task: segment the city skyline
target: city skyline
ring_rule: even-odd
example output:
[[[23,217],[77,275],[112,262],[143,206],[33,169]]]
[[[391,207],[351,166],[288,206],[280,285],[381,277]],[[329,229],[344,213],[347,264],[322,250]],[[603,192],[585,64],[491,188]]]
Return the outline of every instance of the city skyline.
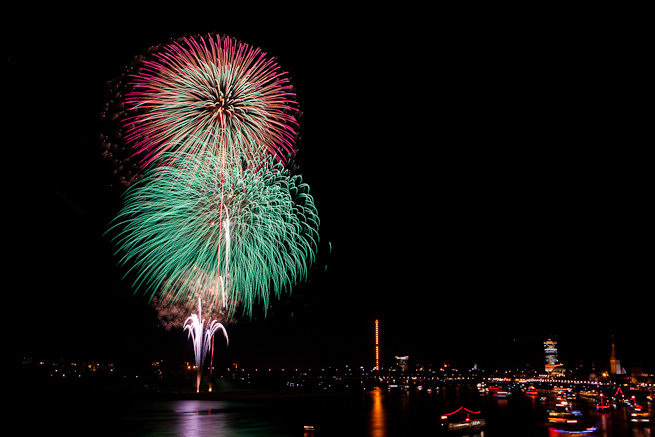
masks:
[[[244,343],[232,349],[220,345],[215,360],[222,366],[238,365],[252,368],[260,367],[276,369],[305,368],[342,368],[347,367],[386,371],[397,367],[400,357],[408,368],[426,367],[436,369],[446,364],[453,368],[465,371],[478,368],[490,371],[530,371],[547,375],[557,368],[562,369],[559,376],[565,373],[593,373],[613,375],[628,375],[655,372],[652,350],[637,345],[634,338],[618,337],[614,334],[581,342],[579,337],[562,335],[538,335],[505,337],[477,350],[464,352],[457,348],[430,355],[423,350],[405,347],[397,344],[394,340],[386,341],[384,324],[376,319],[368,335],[352,336],[359,339],[368,338],[365,343],[355,343],[340,349],[339,360],[324,353],[312,355],[312,359],[297,359],[294,355],[288,356],[283,352],[289,350],[290,345],[271,345],[267,348],[262,342]],[[17,360],[68,360],[89,362],[94,361],[131,363],[143,366],[151,362],[162,360],[179,363],[193,361],[193,351],[183,330],[173,329],[168,331],[160,326],[150,326],[145,333],[137,333],[136,338],[152,342],[149,352],[132,355],[121,353],[113,355],[99,348],[92,352],[87,349],[79,351],[61,350],[54,352],[47,348],[25,353]],[[254,323],[246,329],[280,329],[280,327],[271,327],[270,320],[264,320],[266,327]],[[250,332],[230,330],[231,335],[250,337]],[[369,350],[368,354],[353,354],[351,350]],[[406,354],[410,349],[413,353],[401,357],[397,354]],[[556,345],[554,350],[547,343]],[[319,349],[325,343],[317,343]],[[131,348],[135,347],[133,343],[128,343]]]

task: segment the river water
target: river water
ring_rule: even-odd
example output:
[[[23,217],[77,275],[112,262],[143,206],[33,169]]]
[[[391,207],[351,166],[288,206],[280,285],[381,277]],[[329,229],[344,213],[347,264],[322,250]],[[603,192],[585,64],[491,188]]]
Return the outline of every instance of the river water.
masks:
[[[485,430],[471,435],[477,437],[505,437],[520,436],[567,437],[573,435],[548,424],[546,411],[554,405],[554,393],[544,391],[538,398],[518,394],[502,399],[480,394],[474,388],[458,387],[446,387],[438,389],[417,391],[377,389],[361,393],[283,394],[272,396],[234,396],[222,399],[196,398],[191,394],[185,399],[177,398],[117,396],[110,397],[80,396],[64,398],[53,406],[48,402],[33,405],[24,418],[29,436],[61,431],[68,435],[161,436],[295,436],[313,437],[330,436],[402,436],[449,435],[441,425],[441,415],[463,406],[471,410],[480,411],[486,422]],[[576,435],[611,437],[654,437],[652,426],[632,426],[625,407],[613,408],[610,412],[596,415],[591,401],[577,400],[577,408],[595,415],[595,431]],[[305,432],[305,425],[312,425],[316,431]],[[652,423],[653,403],[649,405]],[[546,401],[539,401],[540,396],[546,396]]]

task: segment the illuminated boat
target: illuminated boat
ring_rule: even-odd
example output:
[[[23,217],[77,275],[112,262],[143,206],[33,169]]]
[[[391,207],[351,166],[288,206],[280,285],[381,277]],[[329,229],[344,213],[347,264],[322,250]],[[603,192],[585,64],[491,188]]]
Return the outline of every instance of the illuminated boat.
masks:
[[[525,392],[526,395],[531,396],[536,396],[538,395],[538,391],[537,390],[534,386],[530,386]]]
[[[651,423],[651,419],[649,413],[645,411],[638,411],[640,412],[635,411],[635,412],[630,413],[630,418],[631,424],[636,425],[648,425]]]
[[[630,413],[630,422],[634,425],[646,425],[650,424],[650,416],[647,411],[640,411],[638,412]]]
[[[577,418],[581,416],[581,413],[577,411],[573,412],[570,406],[567,402],[561,402],[556,405],[554,410],[548,410],[548,421],[552,423],[577,423]]]
[[[571,402],[575,400],[576,400],[576,394],[569,389],[563,389],[559,391],[558,390],[556,397],[556,401],[561,403],[564,402]]]
[[[580,391],[579,395],[582,397],[587,398],[596,398],[600,395],[599,394],[597,391],[593,390],[590,390],[586,391]]]
[[[596,407],[597,411],[602,412],[609,412],[610,407],[610,403],[609,398],[602,393],[601,393],[597,396],[596,401]]]
[[[622,387],[618,387],[612,398],[612,403],[618,406],[621,405],[627,405],[630,403],[629,402],[625,397],[621,388]]]
[[[630,415],[630,420],[631,424],[636,425],[649,425],[651,421],[649,413],[636,401],[635,396],[633,396],[629,404],[628,410]]]
[[[578,430],[583,430],[590,429],[595,422],[595,417],[584,416],[581,411],[576,410],[572,410],[570,404],[567,402],[557,403],[554,410],[548,410],[548,421],[561,429]]]
[[[462,406],[458,409],[450,413],[442,414],[441,419],[442,426],[450,432],[458,433],[463,432],[476,432],[481,430],[486,426],[486,421],[482,417],[478,416],[482,412],[478,411],[472,411]]]
[[[642,408],[637,401],[635,395],[632,395],[630,399],[626,401],[626,404],[628,408],[632,410],[637,409],[641,410]]]
[[[598,428],[595,426],[589,426],[591,427],[572,430],[562,429],[558,429],[557,428],[556,433],[560,433],[566,435],[570,437],[578,437],[585,436],[588,434],[594,433]]]

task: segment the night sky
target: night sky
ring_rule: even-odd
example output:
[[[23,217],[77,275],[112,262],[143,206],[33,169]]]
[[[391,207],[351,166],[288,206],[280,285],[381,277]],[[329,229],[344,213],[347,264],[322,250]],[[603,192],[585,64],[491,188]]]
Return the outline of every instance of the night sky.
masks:
[[[226,33],[274,55],[295,86],[301,111],[298,166],[314,197],[321,221],[319,254],[307,281],[272,303],[266,319],[261,310],[229,327],[231,343],[222,360],[260,366],[373,366],[373,320],[381,320],[382,358],[389,364],[394,355],[409,355],[415,362],[499,365],[541,361],[540,348],[545,335],[559,338],[562,359],[572,366],[608,359],[610,335],[615,333],[625,366],[634,361],[654,365],[652,286],[652,168],[646,169],[646,117],[639,28],[619,28],[584,17],[551,21],[534,16],[491,18],[485,11],[445,12],[413,10],[342,11],[332,10],[257,11],[222,8],[165,14],[136,12],[113,4],[98,12],[70,10],[15,11],[6,17],[7,68],[4,157],[9,176],[4,181],[5,246],[10,265],[5,264],[7,335],[17,356],[110,360],[190,360],[193,353],[184,333],[164,331],[142,293],[134,294],[104,233],[121,204],[120,195],[101,156],[99,114],[106,99],[105,84],[148,47],[187,34]]]

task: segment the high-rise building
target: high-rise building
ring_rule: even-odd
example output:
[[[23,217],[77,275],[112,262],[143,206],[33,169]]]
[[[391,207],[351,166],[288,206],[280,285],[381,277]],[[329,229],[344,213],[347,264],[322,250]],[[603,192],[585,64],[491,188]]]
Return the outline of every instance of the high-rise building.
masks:
[[[559,366],[558,357],[557,342],[549,338],[544,343],[545,363],[546,361],[545,368],[546,371],[549,375],[553,370],[554,368]]]
[[[407,370],[408,366],[408,364],[409,356],[395,356],[397,368],[404,372],[405,371]]]

